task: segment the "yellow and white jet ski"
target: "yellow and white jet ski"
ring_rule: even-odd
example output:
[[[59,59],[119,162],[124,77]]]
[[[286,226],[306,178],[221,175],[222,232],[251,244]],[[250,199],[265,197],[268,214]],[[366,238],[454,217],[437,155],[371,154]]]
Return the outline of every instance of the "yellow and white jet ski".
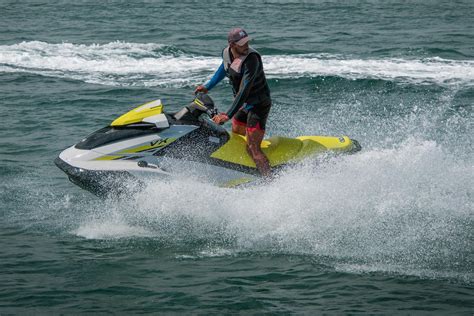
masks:
[[[247,152],[245,137],[228,131],[210,120],[217,112],[211,98],[206,94],[198,94],[194,101],[177,113],[164,113],[162,101],[156,100],[142,105],[119,117],[109,125],[91,134],[76,144],[64,150],[55,160],[55,164],[66,173],[73,183],[100,196],[128,191],[147,179],[165,179],[179,174],[183,176],[205,177],[220,186],[232,187],[257,180],[259,175],[254,162]],[[272,168],[280,168],[315,155],[329,152],[340,153],[353,153],[361,150],[358,142],[346,136],[335,137],[321,136],[301,136],[294,138],[274,136],[262,141],[262,149],[268,158]]]

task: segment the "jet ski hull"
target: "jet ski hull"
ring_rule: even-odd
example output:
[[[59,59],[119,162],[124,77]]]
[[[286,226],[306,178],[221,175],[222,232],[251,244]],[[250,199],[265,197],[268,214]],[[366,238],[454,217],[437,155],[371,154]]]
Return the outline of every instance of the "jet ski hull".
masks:
[[[141,181],[126,171],[105,171],[89,170],[72,166],[58,157],[54,161],[58,168],[65,172],[71,182],[83,189],[89,191],[98,196],[104,197],[111,194],[120,195],[126,192],[133,192],[132,187],[136,190],[144,185]]]
[[[216,111],[212,112],[213,104],[208,96],[201,96],[201,101],[196,99],[193,103],[175,114],[163,113],[163,106],[159,100],[147,103],[123,115],[109,125],[91,134],[75,145],[64,150],[55,161],[56,165],[67,174],[71,182],[99,196],[139,191],[149,179],[191,178],[225,187],[235,187],[244,184],[250,184],[259,178],[255,163],[246,150],[246,140],[244,136],[230,133],[222,127],[205,118],[203,114],[213,115]],[[361,150],[358,142],[346,136],[337,137],[315,136],[301,136],[296,138],[272,137],[262,142],[262,149],[268,159],[273,170],[277,170],[286,166],[297,163],[309,157],[330,152],[335,153],[351,153]]]
[[[98,196],[104,197],[111,194],[116,195],[121,195],[136,192],[144,187],[144,180],[150,177],[163,179],[169,177],[168,173],[150,164],[140,166],[136,161],[97,161],[92,158],[99,155],[91,151],[80,150],[72,146],[62,152],[54,161],[58,168],[65,172],[71,182],[80,187]]]
[[[197,161],[153,155],[130,157],[126,160],[101,160],[105,155],[93,151],[81,150],[73,146],[61,153],[54,161],[57,167],[67,174],[70,181],[81,188],[89,191],[98,196],[103,197],[110,195],[118,196],[126,194],[133,194],[143,189],[148,181],[167,180],[179,176],[184,179],[191,178],[208,182],[223,187],[244,187],[256,182],[259,178],[257,170],[252,165],[253,161],[243,158],[246,152],[234,152],[234,158],[229,161],[216,154],[217,158],[210,157],[205,161]],[[350,154],[360,151],[361,147],[356,140],[347,139],[343,142],[351,142],[350,146],[344,149],[341,153]],[[299,161],[300,160],[290,161],[273,166],[274,171]],[[312,155],[330,151],[326,150],[314,153]],[[236,156],[240,161],[233,161]],[[311,155],[303,155],[309,157]]]
[[[72,145],[62,152],[54,161],[57,167],[65,172],[71,182],[80,187],[100,197],[119,196],[136,193],[145,188],[147,183],[155,181],[168,181],[174,178],[201,180],[218,186],[233,187],[237,184],[249,182],[258,179],[257,172],[254,168],[242,167],[231,168],[234,166],[215,160],[206,162],[151,155],[127,157],[131,160],[123,160],[119,158],[115,160],[101,160],[104,156],[93,151],[81,150]]]

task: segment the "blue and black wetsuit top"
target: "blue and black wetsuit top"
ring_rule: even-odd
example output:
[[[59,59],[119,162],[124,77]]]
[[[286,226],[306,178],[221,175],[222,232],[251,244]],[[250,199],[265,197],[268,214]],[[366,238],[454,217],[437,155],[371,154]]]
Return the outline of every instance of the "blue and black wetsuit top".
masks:
[[[250,48],[249,55],[238,58],[241,60],[236,61],[232,55],[230,48],[226,47],[223,52],[223,62],[213,76],[210,81],[205,84],[206,88],[210,90],[226,76],[228,77],[232,86],[234,95],[234,101],[227,113],[228,117],[232,118],[239,109],[245,104],[252,105],[252,107],[267,106],[271,104],[270,91],[263,68],[263,64],[260,54],[256,51]]]

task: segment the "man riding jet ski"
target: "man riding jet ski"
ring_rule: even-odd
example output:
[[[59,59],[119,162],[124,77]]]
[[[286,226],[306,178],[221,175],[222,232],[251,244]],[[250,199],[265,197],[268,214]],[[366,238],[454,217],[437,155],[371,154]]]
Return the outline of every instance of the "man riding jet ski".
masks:
[[[164,113],[162,101],[156,100],[142,105],[119,117],[109,125],[91,134],[76,144],[63,151],[55,160],[55,164],[68,175],[71,182],[97,195],[102,196],[112,193],[130,192],[146,179],[163,179],[179,175],[184,176],[201,177],[220,186],[233,187],[259,179],[259,175],[254,162],[247,152],[245,137],[229,132],[209,119],[218,113],[211,98],[206,94],[198,93],[192,102],[176,113]],[[276,136],[263,141],[261,145],[263,151],[268,158],[272,168],[279,168],[297,162],[314,155],[328,152],[343,153],[351,153],[361,150],[358,142],[347,137],[305,136],[290,138]]]

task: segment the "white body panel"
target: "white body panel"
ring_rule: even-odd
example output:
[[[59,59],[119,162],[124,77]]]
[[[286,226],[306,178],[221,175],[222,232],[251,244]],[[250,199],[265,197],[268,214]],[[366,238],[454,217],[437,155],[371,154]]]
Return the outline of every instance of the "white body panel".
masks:
[[[192,161],[170,158],[165,158],[151,155],[143,157],[140,161],[146,161],[149,165],[144,167],[138,165],[137,161],[117,160],[93,160],[104,155],[91,150],[81,150],[71,146],[62,152],[59,156],[60,159],[72,166],[83,170],[94,171],[122,171],[127,172],[139,179],[144,180],[163,179],[163,176],[183,177],[187,178],[191,177],[195,179],[218,185],[224,185],[232,180],[243,178],[256,180],[257,177],[238,171],[218,166]],[[113,145],[104,147],[111,147],[106,150],[101,151],[114,151]]]
[[[143,119],[142,122],[150,123],[155,124],[157,128],[167,128],[169,127],[169,123],[167,119],[165,114],[157,114],[159,115],[154,115]]]
[[[125,140],[107,145],[95,148],[91,150],[101,155],[109,155],[114,153],[120,151],[146,144],[158,141],[163,138],[156,134],[151,135],[143,136],[127,140]]]

